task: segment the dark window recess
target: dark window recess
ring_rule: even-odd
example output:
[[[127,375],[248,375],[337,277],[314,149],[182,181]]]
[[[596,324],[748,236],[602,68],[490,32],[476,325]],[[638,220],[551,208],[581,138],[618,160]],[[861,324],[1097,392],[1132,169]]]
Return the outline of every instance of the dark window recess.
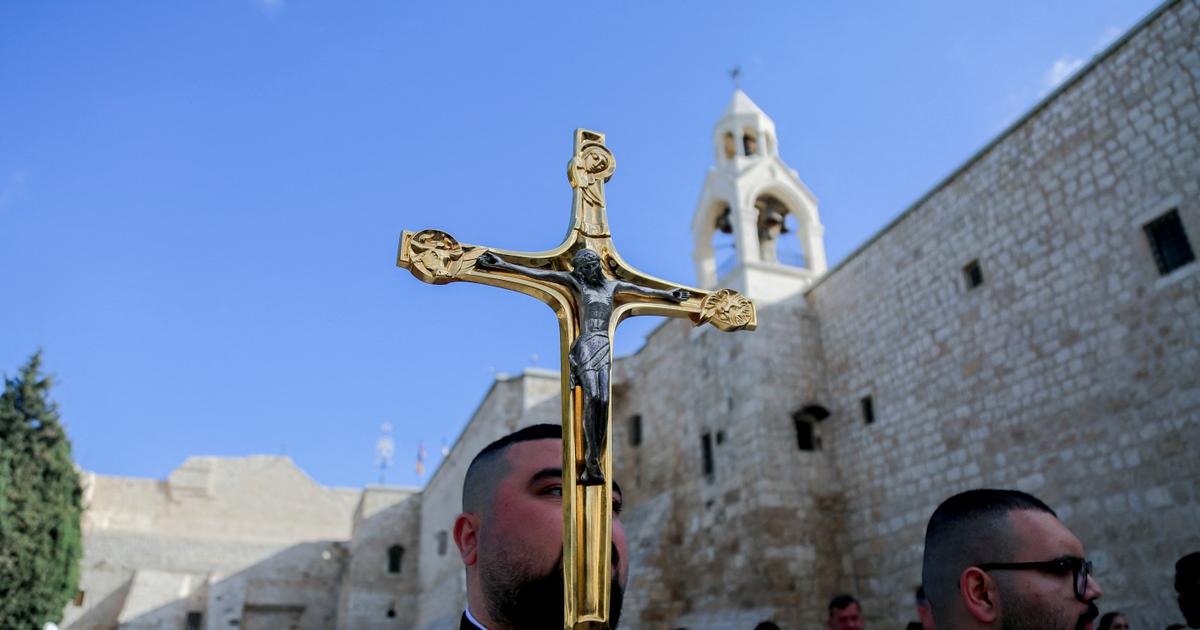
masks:
[[[702,436],[703,475],[711,477],[714,473],[713,442],[711,433],[706,432]]]
[[[448,534],[445,530],[437,532],[435,537],[437,544],[437,552],[439,556],[444,556],[447,550]]]
[[[1164,276],[1181,267],[1195,260],[1195,255],[1186,234],[1177,209],[1172,210],[1148,223],[1143,228],[1149,242],[1159,273]]]
[[[73,605],[78,607],[83,606],[85,599],[85,590],[77,590],[76,594],[72,601]]]
[[[793,418],[796,432],[798,449],[802,451],[815,451],[820,449],[820,438],[816,435],[815,426],[815,422],[810,414],[797,413]]]
[[[394,606],[392,606],[387,610],[386,615],[387,618],[395,618],[396,614],[396,612]]]
[[[716,435],[716,441],[717,445],[721,445],[725,443],[726,439],[726,434],[722,431],[718,431]]]
[[[199,630],[202,628],[203,616],[202,612],[192,611],[187,613],[185,621],[185,630]]]
[[[757,140],[754,133],[744,132],[743,141],[744,154],[747,156],[754,156],[757,152]]]
[[[981,265],[978,260],[973,260],[963,267],[963,271],[966,287],[968,289],[973,289],[982,285],[984,281]]]
[[[862,398],[860,402],[861,406],[863,419],[865,424],[872,424],[875,420],[875,415],[873,407],[873,402],[871,396],[867,396]]]
[[[630,444],[635,447],[639,446],[643,443],[642,422],[642,416],[639,414],[631,417],[629,426],[630,440]]]
[[[397,574],[401,572],[404,549],[401,545],[393,545],[388,550],[387,572],[391,574]]]

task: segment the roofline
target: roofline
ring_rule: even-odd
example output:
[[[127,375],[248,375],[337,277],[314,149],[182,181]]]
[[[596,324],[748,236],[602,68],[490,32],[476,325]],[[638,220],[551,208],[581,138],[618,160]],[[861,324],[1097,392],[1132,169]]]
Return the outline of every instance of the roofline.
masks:
[[[814,282],[803,294],[807,296],[823,284],[825,280],[835,274],[916,210],[956,179],[1017,130],[1045,109],[1064,92],[1072,87],[1125,44],[1169,9],[1184,0],[1166,0],[1103,50],[1092,57],[1090,61],[1074,73],[1029,110],[976,152],[893,219]]]

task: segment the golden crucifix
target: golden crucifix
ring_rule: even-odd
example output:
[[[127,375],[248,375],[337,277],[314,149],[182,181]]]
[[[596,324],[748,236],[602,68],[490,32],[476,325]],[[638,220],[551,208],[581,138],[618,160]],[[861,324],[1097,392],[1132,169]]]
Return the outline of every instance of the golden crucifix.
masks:
[[[711,292],[680,286],[639,272],[621,259],[613,246],[606,216],[604,185],[615,171],[615,161],[601,133],[580,129],[575,132],[574,155],[568,166],[568,178],[574,190],[572,219],[564,242],[554,249],[535,253],[515,252],[462,244],[442,231],[403,232],[397,263],[425,282],[435,284],[468,281],[510,289],[533,296],[553,308],[560,323],[563,434],[564,624],[565,630],[608,629],[611,562],[611,342],[616,326],[626,317],[640,315],[687,317],[697,325],[710,323],[722,330],[752,330],[756,325],[755,307],[748,299],[726,288]]]

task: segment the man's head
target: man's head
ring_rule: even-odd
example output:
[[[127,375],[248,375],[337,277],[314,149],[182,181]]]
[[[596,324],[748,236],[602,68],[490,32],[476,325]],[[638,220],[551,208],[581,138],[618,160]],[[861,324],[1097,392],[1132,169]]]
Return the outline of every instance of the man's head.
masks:
[[[921,627],[925,630],[934,630],[935,627],[932,612],[924,590],[924,586],[917,586],[915,593],[915,604]]]
[[[861,630],[865,627],[860,605],[853,596],[846,594],[833,596],[828,606],[828,616],[827,625],[832,630]]]
[[[581,249],[576,251],[572,259],[573,273],[575,275],[590,286],[597,286],[603,284],[604,278],[602,271],[602,262],[600,256],[594,251],[587,249]]]
[[[1200,628],[1200,552],[1195,552],[1184,556],[1178,560],[1175,566],[1175,574],[1174,587],[1177,594],[1178,605],[1190,628]]]
[[[1089,575],[1091,565],[1084,565],[1082,544],[1058,519],[1053,510],[1033,496],[1014,490],[980,489],[965,492],[946,499],[933,513],[926,531],[922,582],[936,623],[943,628],[1041,628],[1048,630],[1068,630],[1088,627],[1098,614],[1094,601],[1104,593]]]
[[[488,627],[528,630],[562,629],[562,443],[560,426],[544,424],[528,427],[497,440],[482,450],[469,465],[463,484],[463,511],[454,522],[454,538],[466,567],[468,604],[473,615]],[[627,551],[623,528],[619,520],[620,491],[614,482],[614,517],[612,525],[613,567],[610,620],[614,629],[619,616],[627,570]]]

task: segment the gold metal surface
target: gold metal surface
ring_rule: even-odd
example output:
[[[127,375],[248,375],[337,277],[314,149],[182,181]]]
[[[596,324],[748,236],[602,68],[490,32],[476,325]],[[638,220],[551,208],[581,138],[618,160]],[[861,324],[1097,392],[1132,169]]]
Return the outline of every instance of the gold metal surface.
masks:
[[[507,271],[482,268],[475,263],[487,251],[509,263],[537,269],[570,271],[574,252],[585,247],[600,255],[606,275],[642,287],[670,291],[684,288],[691,296],[681,302],[626,293],[615,294],[608,332],[611,340],[619,323],[627,317],[641,315],[685,317],[697,325],[709,323],[722,330],[753,330],[757,323],[753,303],[729,288],[711,292],[678,285],[641,273],[621,259],[613,245],[607,221],[604,186],[615,171],[615,158],[605,145],[605,134],[579,129],[575,131],[574,154],[568,165],[568,179],[574,190],[572,218],[564,242],[549,251],[527,253],[462,244],[444,231],[403,232],[396,263],[424,282],[438,284],[460,281],[481,283],[529,294],[553,308],[560,323],[560,368],[562,387],[563,442],[564,622],[565,630],[609,629],[612,482],[611,447],[611,405],[601,461],[605,483],[584,486],[576,482],[584,461],[582,441],[582,395],[580,387],[570,387],[568,352],[580,331],[580,306],[574,294],[562,285]]]

